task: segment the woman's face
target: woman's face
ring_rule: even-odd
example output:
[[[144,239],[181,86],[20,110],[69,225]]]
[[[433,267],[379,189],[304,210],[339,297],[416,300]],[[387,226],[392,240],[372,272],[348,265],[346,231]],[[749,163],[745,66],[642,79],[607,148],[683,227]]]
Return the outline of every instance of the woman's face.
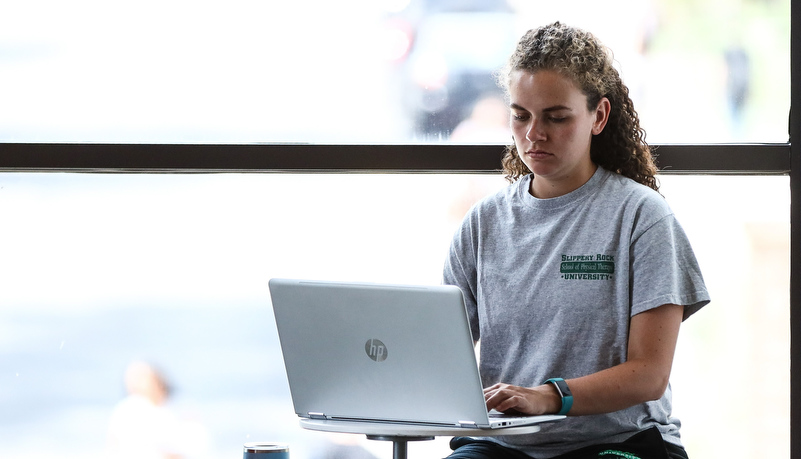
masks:
[[[590,158],[590,148],[592,136],[600,133],[606,124],[610,107],[609,101],[604,97],[595,109],[587,110],[587,98],[572,80],[552,71],[542,70],[535,73],[519,70],[511,74],[510,89],[511,126],[516,147],[520,158],[534,174],[531,187],[532,194],[537,197],[548,198],[563,195],[580,187],[592,176],[596,169]]]

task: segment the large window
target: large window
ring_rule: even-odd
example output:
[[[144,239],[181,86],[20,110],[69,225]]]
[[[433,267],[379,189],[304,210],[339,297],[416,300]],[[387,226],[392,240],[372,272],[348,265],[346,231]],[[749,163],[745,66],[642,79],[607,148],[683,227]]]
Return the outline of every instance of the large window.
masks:
[[[523,31],[556,19],[592,30],[612,49],[653,143],[720,142],[786,142],[789,104],[789,0],[680,1],[672,0],[636,0],[551,2],[520,0],[397,0],[289,1],[239,0],[227,2],[175,0],[159,1],[35,0],[0,4],[0,141],[23,142],[239,143],[278,142],[371,144],[435,142],[504,143],[509,139],[501,96],[490,75],[503,63]]]
[[[0,228],[0,352],[2,356],[0,432],[0,457],[97,457],[103,450],[111,411],[124,394],[123,374],[130,361],[143,358],[161,367],[175,387],[172,406],[204,429],[208,457],[232,457],[246,440],[287,441],[295,458],[322,457],[327,448],[346,448],[340,441],[359,441],[347,448],[367,448],[380,457],[390,456],[389,444],[301,431],[291,408],[265,282],[272,276],[436,284],[452,232],[471,203],[506,183],[493,175],[325,175],[247,174],[185,175],[1,174],[0,211],[5,223]],[[683,439],[694,456],[757,457],[788,457],[789,425],[788,229],[789,193],[787,177],[664,176],[663,191],[690,236],[714,301],[684,325],[673,376],[676,413],[684,423]],[[447,446],[441,440],[411,445],[412,450],[441,450]],[[730,424],[719,422],[722,417],[741,426],[737,442],[730,442]],[[756,385],[764,392],[757,401],[741,395]],[[714,394],[697,392],[698,384],[716,387]]]

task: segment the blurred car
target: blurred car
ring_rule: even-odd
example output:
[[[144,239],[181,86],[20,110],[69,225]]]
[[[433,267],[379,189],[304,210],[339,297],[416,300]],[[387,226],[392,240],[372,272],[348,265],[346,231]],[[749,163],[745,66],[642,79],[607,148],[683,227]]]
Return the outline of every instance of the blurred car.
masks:
[[[404,102],[412,122],[415,137],[425,141],[447,139],[460,122],[466,118],[477,101],[492,94],[502,99],[503,95],[492,74],[502,67],[514,48],[517,38],[513,11],[504,0],[429,0],[424,2],[411,3],[402,13],[409,22],[410,48],[402,63]]]

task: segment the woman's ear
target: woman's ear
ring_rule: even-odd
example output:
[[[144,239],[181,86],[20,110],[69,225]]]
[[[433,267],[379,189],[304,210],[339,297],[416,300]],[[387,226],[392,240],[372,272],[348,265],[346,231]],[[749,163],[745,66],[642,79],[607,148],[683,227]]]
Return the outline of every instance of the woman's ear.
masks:
[[[605,126],[608,121],[611,108],[611,104],[609,100],[604,96],[599,102],[595,112],[596,118],[592,128],[592,134],[596,135],[600,134],[603,130]]]

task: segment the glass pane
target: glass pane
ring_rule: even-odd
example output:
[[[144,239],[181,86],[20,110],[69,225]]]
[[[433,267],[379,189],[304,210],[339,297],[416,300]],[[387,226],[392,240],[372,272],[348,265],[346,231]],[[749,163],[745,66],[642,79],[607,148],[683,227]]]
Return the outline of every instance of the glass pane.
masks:
[[[789,0],[704,0],[700,1],[636,0],[557,2],[518,0],[345,0],[333,2],[327,0],[202,2],[183,0],[155,1],[34,0],[0,3],[0,142],[250,143],[255,142],[364,143],[411,143],[430,142],[505,143],[509,140],[504,104],[490,74],[501,66],[523,31],[557,19],[593,31],[613,50],[652,143],[723,142],[786,142],[789,104]]]
[[[788,177],[726,177],[670,176],[662,178],[662,190],[689,236],[701,266],[712,300],[711,304],[683,324],[673,370],[674,411],[682,420],[682,438],[691,457],[730,457],[734,458],[767,457],[790,458],[790,298],[790,220],[790,191]],[[743,396],[755,382],[764,392],[764,399],[758,400]],[[730,422],[744,427],[734,439],[731,435]],[[699,383],[711,387],[710,392],[698,391]]]
[[[349,458],[366,451],[380,458],[391,458],[391,445],[354,436],[333,436],[299,429],[291,404],[269,304],[266,280],[276,276],[405,283],[439,284],[440,270],[453,232],[472,202],[505,185],[499,176],[441,175],[178,175],[0,174],[0,261],[0,456],[27,459],[44,457],[89,458],[102,456],[113,410],[126,394],[122,376],[130,362],[143,359],[159,366],[174,389],[167,406],[184,422],[171,439],[188,432],[194,440],[183,449],[191,457],[240,458],[242,444],[249,441],[289,442],[294,459],[318,458],[335,450]],[[690,236],[714,301],[684,324],[674,367],[675,412],[683,421],[682,436],[692,457],[789,457],[789,180],[785,177],[747,177],[663,176],[663,191]],[[445,457],[448,439],[410,443],[410,457]],[[741,396],[760,386],[758,400]],[[740,426],[736,441],[731,441],[731,422]],[[711,390],[698,392],[699,380]]]

